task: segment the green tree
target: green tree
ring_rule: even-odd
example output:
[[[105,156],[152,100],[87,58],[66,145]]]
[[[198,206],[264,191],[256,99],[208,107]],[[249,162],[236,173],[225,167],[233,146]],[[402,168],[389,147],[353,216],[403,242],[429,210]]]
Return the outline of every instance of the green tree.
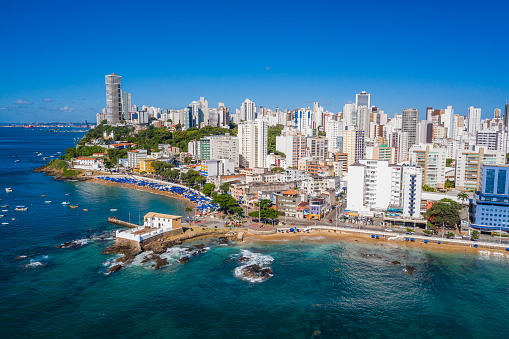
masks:
[[[285,169],[284,169],[280,167],[275,167],[270,170],[271,173],[280,173],[285,172]]]
[[[212,201],[213,204],[216,204],[220,206],[220,208],[221,208],[227,212],[230,209],[235,206],[238,206],[238,203],[231,195],[224,193],[216,196]]]
[[[227,182],[224,183],[220,185],[220,190],[224,192],[225,193],[229,192],[230,186],[231,188],[231,183]]]
[[[197,176],[199,177],[195,177],[197,178],[195,179],[198,184],[201,185],[205,184],[206,180],[206,178],[202,176]]]
[[[425,185],[423,185],[422,188],[423,191],[430,192],[435,192],[435,189],[430,187],[431,186]]]
[[[214,190],[215,189],[215,185],[211,183],[205,183],[202,190],[205,195],[210,196],[211,196],[211,194]]]
[[[281,131],[283,130],[284,126],[279,124],[275,126],[269,126],[268,129],[267,149],[268,153],[276,153],[276,137],[281,135]]]
[[[468,194],[465,192],[460,192],[459,194],[458,192],[457,198],[461,200],[462,202],[462,208],[464,204],[464,201],[468,200],[469,198]]]
[[[446,167],[452,167],[452,163],[454,160],[455,159],[447,158],[446,161]]]
[[[472,230],[471,233],[471,238],[475,240],[478,240],[480,236],[480,232],[477,230]]]
[[[445,186],[446,190],[447,190],[451,189],[455,187],[455,183],[451,181],[448,179],[447,179],[444,186]]]
[[[184,158],[184,164],[186,164],[186,165],[191,163],[192,159],[192,158],[188,156]]]
[[[457,227],[460,222],[459,213],[461,206],[457,203],[449,199],[442,199],[432,205],[424,215],[432,225],[436,228],[445,225],[452,227]]]

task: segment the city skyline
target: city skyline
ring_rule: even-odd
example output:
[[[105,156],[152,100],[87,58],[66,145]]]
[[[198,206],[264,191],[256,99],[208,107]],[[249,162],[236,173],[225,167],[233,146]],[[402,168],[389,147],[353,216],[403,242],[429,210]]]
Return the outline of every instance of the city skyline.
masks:
[[[255,7],[240,3],[219,5],[204,2],[200,4],[165,4],[140,6],[121,6],[121,28],[116,38],[122,52],[111,52],[111,37],[106,34],[107,26],[100,24],[118,7],[116,3],[101,4],[101,12],[96,2],[86,6],[74,4],[72,8],[33,2],[5,4],[6,18],[0,25],[4,34],[3,43],[10,48],[0,55],[0,61],[5,66],[0,77],[0,122],[92,121],[105,105],[103,75],[113,73],[123,76],[122,89],[132,94],[132,104],[177,109],[187,107],[189,102],[204,96],[212,108],[219,102],[236,109],[247,98],[264,107],[286,109],[309,107],[316,101],[330,112],[340,112],[345,103],[355,102],[355,95],[363,91],[370,93],[372,104],[384,110],[390,117],[407,109],[418,109],[422,120],[427,107],[444,109],[451,104],[457,114],[467,116],[469,106],[482,109],[482,118],[493,117],[495,107],[503,110],[509,88],[504,60],[508,47],[503,44],[505,31],[503,14],[508,5],[502,1],[497,6],[471,7],[458,4],[428,3],[424,6],[399,2],[384,5],[367,1],[360,9],[357,4],[301,3],[261,3]],[[193,12],[193,26],[183,25]],[[189,46],[201,45],[199,52],[192,52]],[[137,17],[146,19],[142,25],[135,24]],[[25,19],[20,21],[18,13],[23,13]]]

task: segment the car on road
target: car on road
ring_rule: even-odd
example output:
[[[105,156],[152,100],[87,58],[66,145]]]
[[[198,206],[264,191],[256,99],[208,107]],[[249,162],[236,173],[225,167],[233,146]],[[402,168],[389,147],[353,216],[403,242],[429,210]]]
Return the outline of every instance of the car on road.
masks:
[[[392,229],[388,228],[386,228],[385,231],[388,232],[392,232]]]
[[[332,219],[329,219],[329,222],[332,223],[333,222]]]
[[[416,233],[412,232],[406,232],[406,234],[410,235],[414,235]]]

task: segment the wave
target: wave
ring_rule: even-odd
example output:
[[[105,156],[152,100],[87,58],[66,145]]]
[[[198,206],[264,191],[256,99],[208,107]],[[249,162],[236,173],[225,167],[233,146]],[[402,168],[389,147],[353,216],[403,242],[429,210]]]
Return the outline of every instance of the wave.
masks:
[[[273,276],[272,270],[270,266],[274,260],[272,256],[259,253],[252,252],[248,250],[241,250],[240,254],[233,255],[232,257],[240,262],[242,262],[245,264],[238,267],[234,269],[234,275],[238,278],[242,280],[254,283],[262,282],[268,279]]]
[[[82,239],[80,239],[67,242],[56,247],[59,248],[79,248],[84,246],[88,244],[88,240],[90,239],[84,238]]]
[[[46,260],[49,258],[46,254],[39,259],[40,260],[34,259],[30,259],[30,262],[22,266],[22,267],[26,269],[30,269],[47,267],[50,265],[46,262],[41,260]]]

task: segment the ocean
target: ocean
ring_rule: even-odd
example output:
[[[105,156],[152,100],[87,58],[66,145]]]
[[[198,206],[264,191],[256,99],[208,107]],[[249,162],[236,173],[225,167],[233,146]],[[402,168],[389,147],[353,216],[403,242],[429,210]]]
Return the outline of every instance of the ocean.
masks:
[[[296,241],[230,243],[222,246],[210,240],[195,241],[190,244],[206,243],[208,251],[191,257],[187,265],[176,262],[187,252],[176,247],[165,254],[170,265],[156,271],[150,264],[142,264],[143,254],[122,271],[105,274],[118,256],[101,254],[103,249],[113,244],[112,232],[117,228],[105,221],[111,215],[137,222],[149,211],[185,215],[186,202],[144,192],[86,182],[56,181],[32,170],[74,145],[74,139],[83,133],[56,133],[38,129],[0,128],[0,205],[9,205],[0,221],[9,223],[0,227],[0,334],[5,338],[61,337],[234,338],[246,337],[267,338],[418,337],[506,338],[509,327],[509,268],[507,255],[449,253],[364,244],[328,241],[322,237],[304,235]],[[243,266],[254,262],[272,269],[274,275],[262,282],[246,280],[238,273]],[[55,248],[68,241],[75,241],[76,248]],[[28,206],[27,212],[14,212],[16,205]],[[74,210],[62,204],[65,200],[80,207]],[[413,274],[408,274],[404,265],[415,267]],[[249,258],[247,262],[237,260],[240,255]],[[6,193],[4,187],[12,187],[13,193]],[[390,261],[399,261],[402,265],[395,265]]]

